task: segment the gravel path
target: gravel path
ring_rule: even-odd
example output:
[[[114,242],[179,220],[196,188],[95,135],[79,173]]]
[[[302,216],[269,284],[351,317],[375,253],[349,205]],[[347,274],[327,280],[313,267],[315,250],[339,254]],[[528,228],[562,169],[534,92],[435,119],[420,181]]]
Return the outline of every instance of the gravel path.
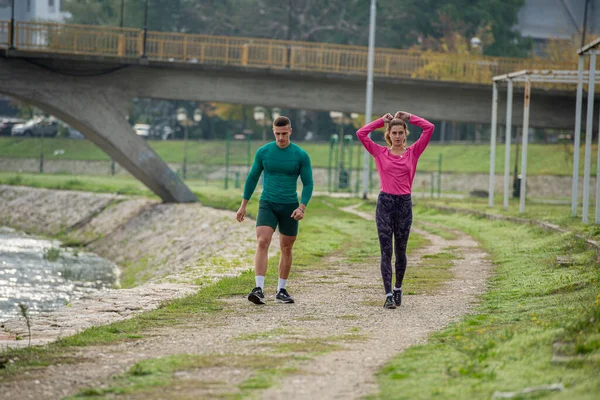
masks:
[[[0,390],[8,398],[56,399],[88,387],[107,387],[111,385],[111,377],[123,373],[139,360],[176,354],[241,355],[246,359],[251,355],[279,355],[284,358],[288,373],[283,373],[277,384],[257,396],[268,399],[358,398],[377,393],[376,372],[395,355],[410,346],[426,342],[429,334],[446,326],[470,311],[485,288],[491,269],[489,258],[472,238],[457,232],[457,240],[446,240],[418,229],[418,224],[413,230],[429,239],[431,244],[410,256],[406,280],[410,280],[410,269],[418,267],[422,255],[451,250],[461,257],[452,268],[453,278],[434,294],[405,296],[402,307],[395,310],[382,309],[384,297],[377,258],[367,259],[361,264],[349,264],[335,255],[327,258],[322,267],[296,274],[288,286],[297,301],[295,305],[278,305],[273,300],[275,282],[267,282],[268,305],[258,307],[250,303],[242,296],[227,298],[224,312],[199,316],[186,325],[155,330],[136,342],[82,348],[72,355],[88,360],[75,365],[57,365],[28,373],[0,384]],[[199,398],[238,393],[237,384],[252,376],[253,371],[233,362],[221,365],[176,373],[178,383],[164,392],[159,390],[118,398]],[[373,217],[350,208],[345,210],[369,218]],[[330,350],[320,355],[314,353],[324,349]]]

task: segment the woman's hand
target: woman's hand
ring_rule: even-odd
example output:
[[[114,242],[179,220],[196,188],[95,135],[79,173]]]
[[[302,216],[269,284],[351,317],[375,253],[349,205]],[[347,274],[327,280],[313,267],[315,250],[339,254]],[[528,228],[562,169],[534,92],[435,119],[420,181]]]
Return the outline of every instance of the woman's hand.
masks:
[[[395,118],[401,119],[408,122],[410,120],[411,116],[411,114],[407,112],[402,111],[399,111],[394,115],[394,119]]]
[[[386,114],[382,117],[385,123],[389,123],[394,117],[389,113]]]

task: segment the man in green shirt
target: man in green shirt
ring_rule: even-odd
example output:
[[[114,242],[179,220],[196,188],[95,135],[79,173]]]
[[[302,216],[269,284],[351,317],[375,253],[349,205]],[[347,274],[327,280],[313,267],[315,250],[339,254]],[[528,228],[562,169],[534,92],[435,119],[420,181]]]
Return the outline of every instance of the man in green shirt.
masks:
[[[261,195],[256,225],[257,247],[255,258],[255,278],[256,286],[248,296],[248,300],[256,304],[265,304],[264,283],[268,260],[268,250],[275,229],[279,226],[280,246],[279,277],[276,300],[283,303],[294,303],[294,299],[287,292],[286,285],[292,263],[292,248],[298,234],[298,221],[303,219],[306,207],[312,195],[313,183],[311,162],[307,153],[289,140],[292,132],[290,119],[281,115],[273,121],[273,132],[276,140],[261,147],[256,152],[253,165],[246,180],[242,203],[237,213],[237,221],[242,222],[246,213],[246,206],[256,187],[262,172],[264,172],[263,190]],[[296,190],[299,176],[303,185],[300,204]]]

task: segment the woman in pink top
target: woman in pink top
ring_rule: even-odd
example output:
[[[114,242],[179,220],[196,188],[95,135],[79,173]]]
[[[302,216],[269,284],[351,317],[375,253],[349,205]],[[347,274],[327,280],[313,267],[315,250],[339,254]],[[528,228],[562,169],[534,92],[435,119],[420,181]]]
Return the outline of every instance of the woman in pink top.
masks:
[[[386,296],[384,307],[392,309],[402,304],[402,284],[407,264],[406,249],[412,222],[412,210],[411,193],[418,160],[428,144],[434,130],[434,125],[424,119],[406,112],[398,111],[394,116],[387,114],[358,130],[357,135],[362,144],[374,158],[381,181],[381,191],[378,198],[376,212],[376,221],[381,251],[381,270]],[[409,134],[407,121],[423,129],[421,136],[412,146],[406,148],[406,138]],[[390,147],[385,147],[377,144],[370,139],[369,135],[373,130],[383,127],[386,123],[385,139]],[[396,258],[395,262],[396,278],[395,286],[392,293],[392,270],[391,261],[393,248],[395,248]],[[392,247],[392,237],[395,243]]]

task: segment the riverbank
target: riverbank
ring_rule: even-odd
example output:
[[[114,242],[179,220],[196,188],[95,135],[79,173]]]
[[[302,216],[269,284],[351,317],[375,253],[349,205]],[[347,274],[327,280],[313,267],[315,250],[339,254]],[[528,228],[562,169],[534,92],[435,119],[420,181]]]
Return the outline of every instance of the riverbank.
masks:
[[[254,227],[251,221],[239,225],[233,212],[205,207],[199,204],[186,205],[163,204],[151,199],[108,194],[52,190],[0,185],[0,226],[6,226],[30,233],[59,239],[66,244],[79,247],[116,263],[121,270],[120,279],[122,289],[108,289],[98,295],[83,297],[54,312],[37,315],[33,319],[32,343],[42,343],[73,334],[91,326],[108,324],[157,307],[168,300],[188,295],[222,277],[235,276],[252,267],[252,255],[255,247]],[[21,344],[16,338],[26,336],[25,322],[18,318],[4,323],[3,345],[14,346]],[[272,251],[276,253],[278,241],[274,240]]]

